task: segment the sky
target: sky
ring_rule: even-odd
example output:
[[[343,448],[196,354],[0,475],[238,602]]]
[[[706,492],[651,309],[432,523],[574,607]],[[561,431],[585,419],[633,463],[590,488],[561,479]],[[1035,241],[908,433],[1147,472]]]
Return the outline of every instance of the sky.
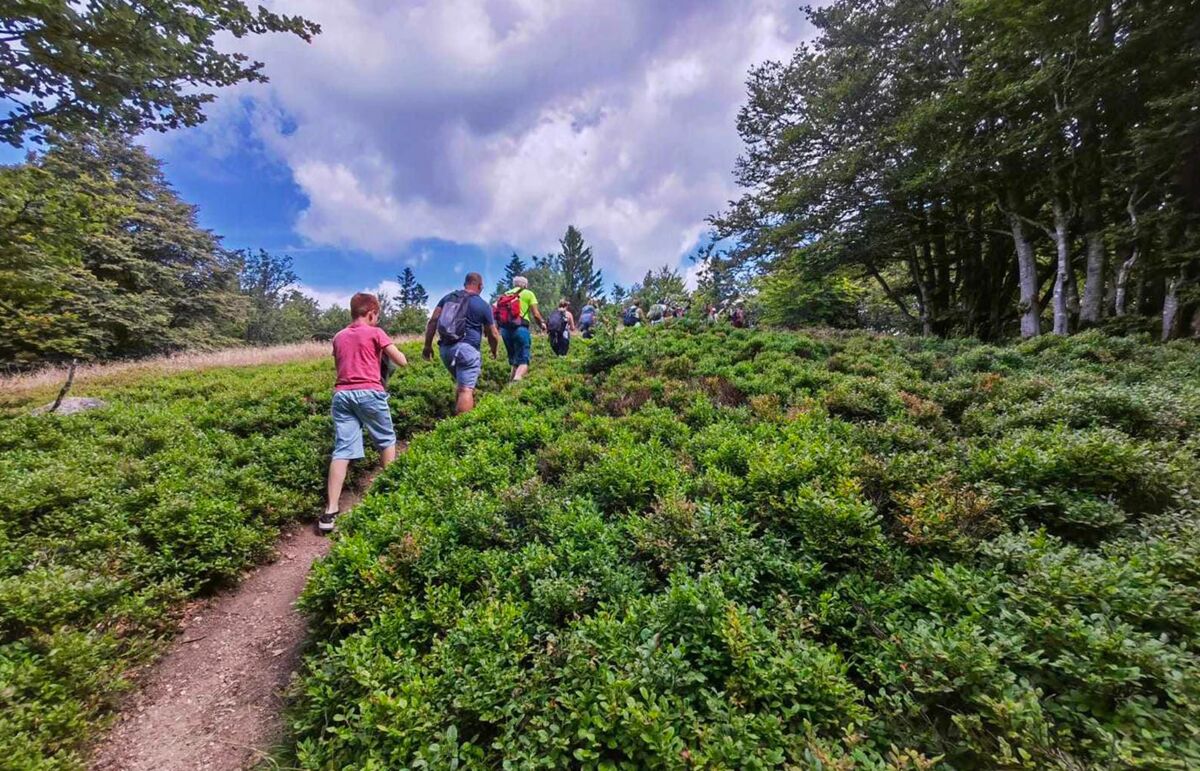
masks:
[[[741,145],[735,128],[748,68],[767,59],[786,59],[811,31],[794,0],[343,0],[273,0],[267,6],[317,21],[324,30],[311,44],[290,36],[273,35],[226,42],[264,63],[268,84],[244,84],[221,92],[200,127],[143,137],[183,197],[199,206],[201,224],[224,237],[225,246],[291,254],[303,290],[325,304],[345,304],[355,290],[394,288],[396,274],[409,265],[435,300],[474,269],[492,286],[513,250],[525,257],[555,251],[568,223],[580,227],[606,279],[627,284],[664,263],[695,272],[688,258],[706,235],[705,219],[739,194],[731,173]]]

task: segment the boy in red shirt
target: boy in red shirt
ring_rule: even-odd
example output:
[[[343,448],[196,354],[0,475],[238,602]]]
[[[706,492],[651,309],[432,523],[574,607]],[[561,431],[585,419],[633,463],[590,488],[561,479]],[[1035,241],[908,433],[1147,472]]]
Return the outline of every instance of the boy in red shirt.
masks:
[[[377,326],[381,304],[373,294],[359,292],[350,300],[351,324],[336,334],[332,345],[337,375],[331,409],[334,426],[334,447],[328,473],[327,506],[318,521],[318,530],[326,534],[332,530],[350,460],[364,458],[363,428],[369,433],[385,467],[396,459],[396,438],[382,376],[382,357],[386,356],[397,366],[406,366],[406,359],[383,330]]]

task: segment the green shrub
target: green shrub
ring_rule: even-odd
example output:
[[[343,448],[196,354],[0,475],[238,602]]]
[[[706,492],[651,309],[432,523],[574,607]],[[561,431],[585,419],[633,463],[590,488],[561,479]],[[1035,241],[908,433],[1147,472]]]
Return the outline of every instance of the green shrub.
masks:
[[[268,555],[282,525],[311,517],[321,490],[332,435],[328,416],[332,379],[330,360],[285,365],[118,378],[112,383],[76,388],[110,402],[106,408],[69,416],[0,415],[0,634],[0,752],[13,767],[78,768],[84,763],[80,753],[126,686],[124,675],[130,665],[147,660],[171,634],[173,610],[184,600],[237,579],[245,569]],[[400,432],[427,425],[452,410],[453,388],[441,367],[421,362],[392,380],[393,391],[405,394],[396,422]],[[409,361],[420,362],[410,345]]]
[[[1200,441],[1194,438],[1197,350],[1088,335],[1005,346],[824,332],[813,336],[680,326],[620,333],[595,353],[536,366],[527,381],[417,439],[346,524],[330,558],[318,566],[304,598],[325,644],[309,659],[293,721],[299,767],[630,768],[1189,768],[1200,762],[1200,658]]]

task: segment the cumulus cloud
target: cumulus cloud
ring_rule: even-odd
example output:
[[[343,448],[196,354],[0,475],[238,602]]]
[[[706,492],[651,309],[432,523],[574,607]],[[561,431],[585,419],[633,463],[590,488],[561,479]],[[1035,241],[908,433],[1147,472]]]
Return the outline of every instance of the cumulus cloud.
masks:
[[[240,107],[215,111],[213,134],[224,139],[222,121],[247,122],[267,150],[285,163],[309,202],[294,226],[309,242],[394,255],[413,239],[435,237],[463,243],[514,244],[536,252],[552,249],[568,222],[580,226],[608,271],[627,281],[653,266],[677,262],[704,232],[704,218],[737,194],[730,173],[740,147],[734,124],[748,67],[767,59],[786,58],[809,30],[792,0],[678,0],[671,2],[564,0],[273,0],[272,7],[318,20],[324,31],[311,45],[279,35],[243,41],[250,54],[266,61],[271,84],[237,90]]]
[[[329,308],[335,306],[347,308],[353,295],[358,292],[368,292],[378,295],[385,294],[392,298],[396,298],[401,290],[398,282],[391,280],[383,280],[372,286],[362,286],[352,289],[334,289],[318,288],[302,282],[293,286],[295,290],[317,302],[321,308]],[[446,288],[435,294],[430,292],[430,298],[426,305],[430,307],[452,289]]]

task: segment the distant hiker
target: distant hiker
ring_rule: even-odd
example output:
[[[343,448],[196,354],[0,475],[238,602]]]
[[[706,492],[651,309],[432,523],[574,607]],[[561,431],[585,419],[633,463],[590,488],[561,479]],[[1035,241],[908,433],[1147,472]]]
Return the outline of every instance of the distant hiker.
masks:
[[[575,322],[566,299],[562,299],[556,309],[549,314],[546,324],[550,344],[554,353],[559,356],[565,356],[568,352],[571,332],[575,330]]]
[[[591,339],[597,310],[593,300],[589,300],[581,310],[579,321],[579,327],[581,334],[584,339]]]
[[[640,311],[636,304],[632,304],[625,309],[622,315],[622,322],[625,327],[633,327],[637,326],[640,320]]]
[[[706,319],[708,323],[712,324],[717,321],[717,307],[714,305],[708,305],[706,311]]]
[[[733,309],[730,316],[732,325],[737,328],[745,328],[747,325],[747,320],[744,308],[740,304]]]
[[[647,317],[651,324],[658,324],[662,322],[667,312],[666,304],[660,301],[651,305],[648,311]]]
[[[333,336],[332,349],[336,371],[336,379],[331,409],[334,432],[334,445],[327,480],[327,506],[318,521],[319,532],[328,533],[334,528],[334,519],[339,512],[339,501],[350,461],[364,458],[363,429],[367,431],[380,454],[381,464],[385,467],[395,460],[397,441],[382,375],[384,357],[397,366],[407,366],[406,358],[396,347],[387,333],[377,326],[380,313],[380,302],[374,294],[358,293],[350,301],[351,324]]]
[[[441,360],[456,382],[456,415],[468,412],[475,407],[474,393],[482,367],[481,344],[485,333],[488,339],[492,358],[497,358],[499,336],[491,308],[480,296],[484,281],[479,273],[471,272],[466,275],[463,289],[449,293],[438,302],[426,326],[423,358],[431,361],[433,354],[432,342],[435,332],[439,335],[439,351]]]
[[[532,342],[530,332],[530,325],[535,321],[545,331],[547,326],[538,309],[538,301],[534,293],[528,289],[528,279],[523,276],[518,276],[513,279],[514,287],[500,296],[494,308],[494,316],[504,342],[511,368],[511,380],[519,381],[527,374],[531,359]]]

